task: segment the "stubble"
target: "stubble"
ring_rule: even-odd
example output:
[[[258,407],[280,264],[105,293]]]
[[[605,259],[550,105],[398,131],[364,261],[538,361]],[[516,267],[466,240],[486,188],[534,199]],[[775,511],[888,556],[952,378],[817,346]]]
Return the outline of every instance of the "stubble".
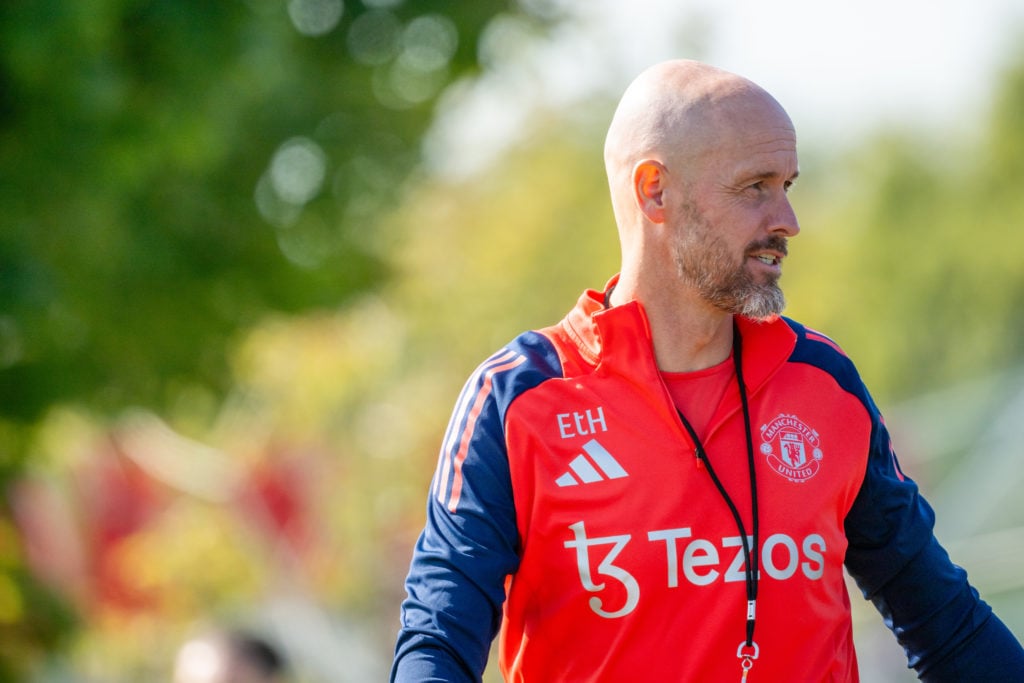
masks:
[[[766,320],[779,315],[785,309],[785,297],[778,283],[778,275],[760,283],[746,266],[747,255],[765,249],[786,253],[786,239],[781,236],[774,236],[748,244],[739,263],[704,215],[691,202],[686,205],[687,222],[676,239],[676,262],[679,275],[684,282],[695,288],[702,298],[720,310],[758,320]]]

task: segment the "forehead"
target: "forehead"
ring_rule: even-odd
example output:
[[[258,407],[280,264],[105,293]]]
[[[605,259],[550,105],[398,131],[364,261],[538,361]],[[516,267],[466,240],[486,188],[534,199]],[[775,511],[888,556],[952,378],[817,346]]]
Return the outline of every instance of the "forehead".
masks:
[[[748,171],[762,173],[771,172],[787,176],[796,175],[798,163],[795,131],[790,127],[765,127],[761,129],[741,130],[721,141],[713,152],[723,161],[734,167],[737,172]]]
[[[703,148],[693,161],[693,170],[710,182],[725,182],[742,180],[746,176],[793,178],[798,172],[796,133],[788,118],[784,116],[753,117],[742,121],[720,121],[711,126]]]
[[[689,121],[688,134],[680,137],[680,142],[688,148],[692,169],[700,173],[710,171],[709,167],[728,168],[730,173],[748,169],[754,172],[771,172],[791,176],[796,174],[796,130],[784,109],[763,90],[742,90],[721,98],[705,100]]]

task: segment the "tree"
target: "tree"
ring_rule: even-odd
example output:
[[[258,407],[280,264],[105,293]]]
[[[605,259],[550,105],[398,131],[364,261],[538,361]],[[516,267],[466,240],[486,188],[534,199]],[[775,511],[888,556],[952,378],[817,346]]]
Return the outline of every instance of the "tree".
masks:
[[[490,18],[515,8],[507,0],[379,0],[362,2],[318,0],[208,2],[204,0],[99,0],[30,2],[15,0],[0,8],[0,489],[27,464],[30,427],[53,406],[72,402],[103,414],[138,405],[164,411],[184,402],[214,404],[232,382],[227,356],[234,338],[271,312],[289,313],[340,306],[388,277],[387,264],[375,247],[376,216],[417,164],[419,139],[431,121],[433,101],[447,85],[477,68],[477,45]],[[48,649],[60,622],[25,609],[0,614],[4,642],[18,645],[0,652],[0,679],[13,658],[31,657],[32,645]],[[17,556],[0,566],[0,588],[18,604],[37,601]]]
[[[499,0],[348,3],[337,0],[307,0],[212,3],[195,0],[89,0],[85,2],[6,3],[0,11],[0,193],[0,419],[28,422],[57,401],[79,401],[108,410],[130,405],[165,406],[189,385],[220,392],[229,382],[224,353],[230,338],[269,311],[293,312],[338,305],[386,277],[387,267],[373,247],[374,217],[417,162],[419,138],[431,120],[431,104],[445,85],[475,68],[478,39],[488,19],[508,7]]]

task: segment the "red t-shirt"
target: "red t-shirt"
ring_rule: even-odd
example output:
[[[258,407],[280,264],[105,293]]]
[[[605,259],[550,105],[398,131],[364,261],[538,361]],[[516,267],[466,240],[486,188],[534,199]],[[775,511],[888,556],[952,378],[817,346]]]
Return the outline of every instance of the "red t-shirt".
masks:
[[[707,428],[728,387],[735,377],[733,359],[731,355],[722,362],[709,368],[691,372],[660,372],[677,409],[685,416],[702,441],[707,437]]]

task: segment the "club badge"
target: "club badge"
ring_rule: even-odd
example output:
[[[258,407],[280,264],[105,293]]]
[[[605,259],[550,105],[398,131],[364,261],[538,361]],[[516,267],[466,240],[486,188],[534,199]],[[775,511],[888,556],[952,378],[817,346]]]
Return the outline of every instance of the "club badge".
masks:
[[[768,424],[762,425],[760,430],[762,441],[760,451],[766,458],[768,465],[779,474],[792,482],[803,483],[816,475],[820,468],[823,456],[818,432],[805,424],[794,415],[781,414]]]

